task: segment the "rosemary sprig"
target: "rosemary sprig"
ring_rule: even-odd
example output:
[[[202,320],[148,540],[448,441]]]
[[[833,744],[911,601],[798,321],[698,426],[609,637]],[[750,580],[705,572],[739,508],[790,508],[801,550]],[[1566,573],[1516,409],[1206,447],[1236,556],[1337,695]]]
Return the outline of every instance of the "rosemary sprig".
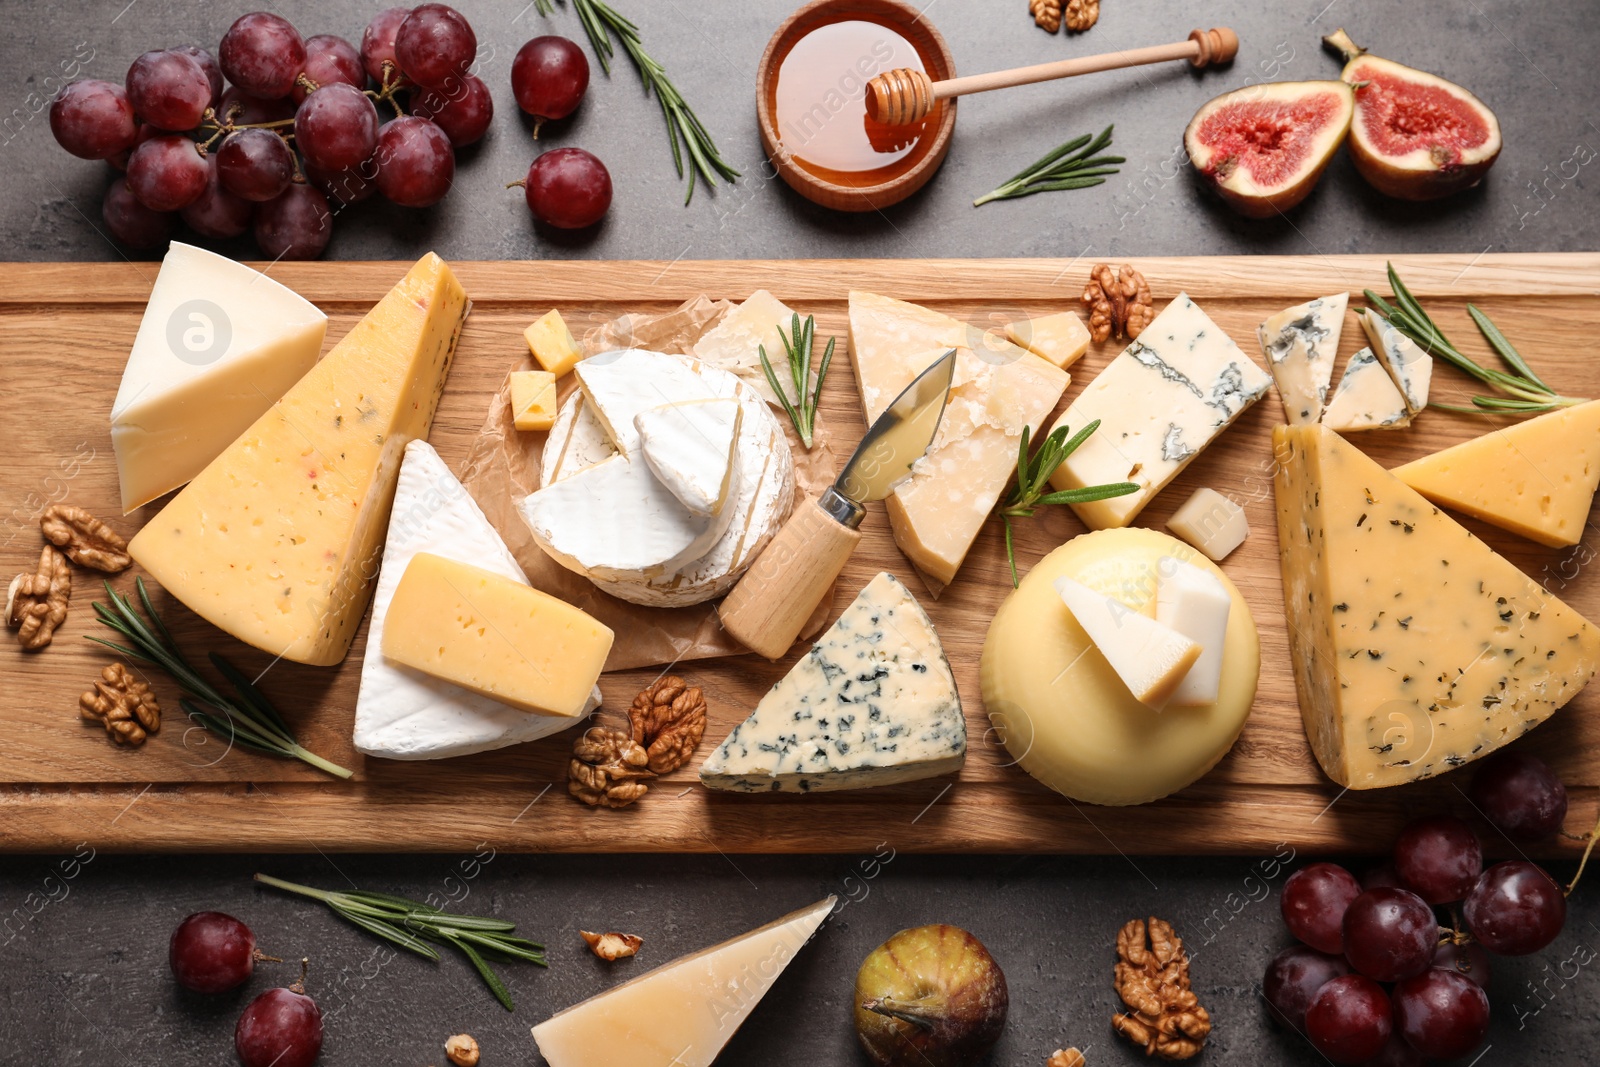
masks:
[[[685,173],[683,154],[689,157],[689,184],[685,200],[686,206],[692,199],[697,176],[709,186],[715,185],[718,177],[731,184],[741,173],[722,158],[710,134],[683,98],[665,72],[665,68],[644,50],[638,26],[602,0],[572,0],[572,6],[580,20],[604,72],[609,75],[611,60],[615,54],[614,34],[639,72],[647,91],[655,94],[666,122],[676,170],[681,179]],[[554,0],[534,0],[539,14],[549,17],[554,11]]]
[[[813,383],[812,378],[812,361],[815,325],[813,316],[808,316],[803,323],[795,312],[789,336],[785,335],[780,324],[778,331],[786,353],[796,398],[792,402],[780,383],[763,345],[758,345],[759,357],[768,382],[775,393],[807,449],[812,448],[816,412],[825,379],[835,348],[835,338],[829,338]]]
[[[515,1010],[509,991],[490,966],[487,957],[500,961],[520,960],[547,967],[544,945],[512,935],[516,924],[503,920],[454,914],[433,906],[396,895],[361,891],[335,892],[316,889],[256,873],[254,881],[323,902],[344,919],[374,935],[387,940],[411,952],[434,961],[441,959],[433,944],[450,945],[464,954],[501,1005],[508,1011]]]
[[[1505,395],[1473,397],[1473,406],[1432,403],[1433,408],[1468,413],[1485,411],[1521,415],[1541,413],[1584,403],[1584,399],[1560,395],[1537,374],[1493,322],[1475,305],[1467,304],[1468,314],[1490,345],[1510,369],[1510,373],[1482,366],[1464,354],[1446,338],[1401,280],[1391,263],[1387,272],[1394,299],[1392,304],[1369,289],[1364,291],[1365,298],[1396,329],[1424,349]]]
[[[111,605],[96,601],[93,606],[99,621],[130,640],[130,647],[89,635],[88,639],[138,661],[160,667],[172,677],[186,695],[178,702],[189,718],[217,737],[264,754],[297,759],[339,778],[351,778],[352,772],[301,747],[276,709],[254,683],[214,651],[209,660],[239,694],[237,701],[224,696],[194,670],[178,650],[172,635],[155,610],[142,578],[137,578],[135,587],[149,623],[137,613],[129,598],[116,592],[107,581],[103,583]]]
[[[1069,426],[1062,425],[1053,430],[1030,457],[1030,436],[1028,427],[1024,426],[1020,445],[1015,488],[1003,503],[1001,513],[1005,528],[1005,542],[1014,588],[1019,584],[1014,550],[1012,518],[1031,518],[1037,509],[1045,506],[1091,502],[1125,495],[1138,491],[1139,485],[1131,482],[1112,483],[1075,489],[1046,492],[1049,480],[1063,461],[1088,439],[1100,426],[1100,420],[1094,420],[1069,438]]]
[[[1092,187],[1104,183],[1104,176],[1120,172],[1114,165],[1125,162],[1124,157],[1095,155],[1110,145],[1114,126],[1109,126],[1092,140],[1087,133],[1061,145],[993,191],[973,201],[975,207],[995,200],[1017,198],[1041,192]]]

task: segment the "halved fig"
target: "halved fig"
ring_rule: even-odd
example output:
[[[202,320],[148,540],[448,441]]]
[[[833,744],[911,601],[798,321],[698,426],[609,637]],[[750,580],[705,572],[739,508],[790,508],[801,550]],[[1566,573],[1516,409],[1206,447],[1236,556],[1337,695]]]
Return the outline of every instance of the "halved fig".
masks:
[[[1189,158],[1199,174],[1238,212],[1251,218],[1266,218],[1288,210],[1302,201],[1314,187],[1348,131],[1354,109],[1352,89],[1342,81],[1307,81],[1256,85],[1226,93],[1203,105],[1186,128],[1184,139]]]
[[[1382,193],[1405,200],[1431,200],[1477,185],[1498,156],[1503,141],[1496,115],[1471,92],[1448,80],[1365,52],[1341,29],[1323,40],[1347,60],[1340,78],[1355,88],[1356,112],[1349,140],[1352,159],[1360,175]]]

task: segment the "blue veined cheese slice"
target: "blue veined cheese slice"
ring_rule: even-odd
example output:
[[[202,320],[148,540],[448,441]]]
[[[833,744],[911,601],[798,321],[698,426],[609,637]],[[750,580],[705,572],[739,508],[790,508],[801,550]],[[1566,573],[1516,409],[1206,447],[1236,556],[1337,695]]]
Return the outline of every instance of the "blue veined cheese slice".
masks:
[[[1422,410],[1427,404],[1431,379],[1432,357],[1381,317],[1369,309],[1361,309],[1357,315],[1374,351],[1405,400],[1408,412],[1414,415]]]
[[[888,573],[879,573],[813,647],[767,694],[747,720],[735,728],[701,768],[700,779],[709,788],[742,792],[816,792],[888,785],[955,772],[963,764],[966,748],[965,721],[955,683],[932,622],[901,582]]]
[[[1348,301],[1348,292],[1309,301],[1284,310],[1265,320],[1258,328],[1258,339],[1275,382],[1290,426],[1318,422],[1326,401]]]
[[[1138,492],[1102,501],[1070,505],[1091,530],[1128,526],[1142,509],[1239,415],[1264,395],[1272,381],[1186,294],[1181,293],[1085,389],[1055,424],[1077,430],[1096,419],[1101,428],[1061,464],[1051,482],[1060,490],[1127,481],[1140,485]]]
[[[499,748],[540,738],[570,727],[582,719],[532,714],[386,659],[381,652],[390,602],[409,562],[421,551],[468,563],[527,585],[523,571],[471,496],[430,445],[419,439],[407,445],[399,475],[374,602],[355,713],[354,746],[365,755],[404,760],[443,758]],[[596,686],[584,714],[599,706],[601,693]]]
[[[1403,428],[1409,425],[1412,417],[1403,396],[1370,348],[1362,348],[1351,356],[1337,389],[1322,417],[1322,425],[1339,432],[1349,432],[1379,429]]]

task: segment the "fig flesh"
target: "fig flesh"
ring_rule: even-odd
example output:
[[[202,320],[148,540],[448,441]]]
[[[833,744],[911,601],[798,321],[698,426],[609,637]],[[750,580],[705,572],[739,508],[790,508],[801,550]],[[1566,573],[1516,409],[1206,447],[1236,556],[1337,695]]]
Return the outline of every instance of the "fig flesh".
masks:
[[[1307,81],[1256,85],[1226,93],[1202,105],[1184,132],[1185,147],[1196,171],[1236,211],[1250,218],[1268,218],[1295,207],[1312,191],[1349,129],[1355,105],[1352,89],[1342,81]]]
[[[1477,185],[1497,158],[1503,144],[1497,117],[1482,101],[1462,87],[1443,78],[1365,52],[1341,29],[1323,40],[1347,60],[1340,79],[1354,87],[1356,108],[1348,145],[1356,169],[1368,183],[1386,195],[1413,201],[1432,200]]]
[[[998,964],[978,939],[965,930],[943,923],[900,931],[868,955],[857,974],[855,993],[855,1027],[863,1048],[875,1067],[969,1067],[981,1061],[999,1038],[1007,1016],[1009,1000],[1005,978]]]

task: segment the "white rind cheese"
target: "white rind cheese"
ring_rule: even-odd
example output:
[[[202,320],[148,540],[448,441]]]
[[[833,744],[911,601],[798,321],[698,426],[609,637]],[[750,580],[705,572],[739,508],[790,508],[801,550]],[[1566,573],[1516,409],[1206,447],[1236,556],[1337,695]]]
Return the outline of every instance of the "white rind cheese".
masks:
[[[542,452],[540,486],[545,487],[595,465],[616,453],[604,428],[580,390],[573,392],[559,410]]]
[[[742,792],[817,792],[887,785],[956,772],[966,752],[965,722],[954,680],[931,620],[897,578],[880,572],[821,639],[762,700],[748,719],[736,727],[700,769],[701,781],[710,788]]]
[[[1397,388],[1404,398],[1407,409],[1413,416],[1427,406],[1431,379],[1432,357],[1371,309],[1361,309],[1357,314],[1372,347]]]
[[[1294,425],[1314,423],[1320,418],[1330,385],[1349,294],[1340,293],[1309,301],[1273,315],[1258,327],[1258,340],[1278,389],[1288,423]]]
[[[579,363],[574,373],[590,407],[617,451],[630,456],[636,452],[640,442],[634,419],[642,412],[666,404],[709,398],[713,395],[703,380],[685,360],[661,358],[660,354],[643,350],[627,349],[598,354]]]
[[[365,755],[404,760],[444,758],[504,747],[550,735],[573,725],[578,719],[531,714],[386,659],[380,652],[390,602],[408,563],[419,551],[469,563],[527,585],[524,574],[479,507],[429,444],[418,439],[406,446],[376,589],[355,713],[354,746]],[[596,687],[584,716],[600,704],[600,693]]]
[[[1322,425],[1339,432],[1351,432],[1380,429],[1404,428],[1409,425],[1412,417],[1403,396],[1370,348],[1362,348],[1352,355],[1333,397],[1322,417]]]
[[[1060,490],[1127,481],[1140,485],[1138,492],[1101,501],[1070,505],[1090,529],[1126,527],[1161,490],[1269,388],[1271,380],[1186,294],[1180,293],[1076,398],[1055,425],[1069,425],[1074,433],[1095,420],[1102,422],[1097,432],[1062,462],[1051,482]]]
[[[736,399],[716,398],[707,400],[687,401],[647,410],[634,417],[642,454],[652,472],[690,512],[701,515],[721,514],[731,490],[737,490],[737,450],[742,409]]]

